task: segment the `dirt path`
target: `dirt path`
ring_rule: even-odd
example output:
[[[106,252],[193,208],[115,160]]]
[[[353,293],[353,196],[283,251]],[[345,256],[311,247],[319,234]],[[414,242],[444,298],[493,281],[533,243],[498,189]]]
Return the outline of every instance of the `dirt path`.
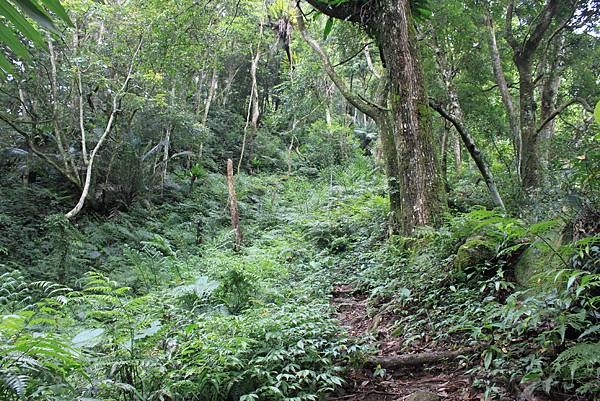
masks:
[[[367,367],[351,371],[346,378],[347,384],[341,396],[331,398],[331,400],[360,401],[402,401],[415,392],[425,392],[436,394],[442,401],[479,400],[479,396],[471,390],[471,384],[468,376],[464,373],[465,367],[460,365],[459,361],[451,361],[446,363],[427,366],[404,368],[382,371],[375,375],[375,369]],[[336,310],[336,317],[347,330],[351,336],[362,338],[370,338],[378,350],[378,356],[390,356],[404,354],[401,350],[401,338],[395,337],[390,334],[393,324],[396,319],[394,315],[388,314],[378,315],[370,317],[367,310],[367,297],[354,294],[353,289],[349,284],[335,286],[333,293],[332,304]],[[440,349],[430,351],[445,351]]]

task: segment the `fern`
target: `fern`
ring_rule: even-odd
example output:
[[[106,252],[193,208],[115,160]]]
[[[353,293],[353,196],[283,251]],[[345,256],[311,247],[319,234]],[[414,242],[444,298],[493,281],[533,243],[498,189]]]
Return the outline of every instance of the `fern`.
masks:
[[[562,352],[553,363],[553,369],[558,373],[564,372],[565,370],[569,370],[571,380],[578,379],[580,380],[596,378],[600,376],[600,342],[595,343],[580,343]]]

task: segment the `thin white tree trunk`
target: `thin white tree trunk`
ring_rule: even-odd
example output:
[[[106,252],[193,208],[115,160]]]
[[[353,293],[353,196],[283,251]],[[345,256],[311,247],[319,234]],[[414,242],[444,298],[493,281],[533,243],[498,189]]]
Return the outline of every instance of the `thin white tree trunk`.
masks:
[[[119,101],[125,93],[132,75],[134,64],[143,42],[143,36],[142,36],[131,60],[125,80],[118,93],[113,94],[112,103],[112,109],[106,126],[100,138],[89,156],[86,171],[85,179],[81,195],[77,203],[65,216],[68,220],[74,217],[82,210],[89,192],[91,185],[94,161],[97,154],[111,131],[114,122],[118,111]]]
[[[218,83],[218,73],[216,68],[213,68],[210,87],[207,99],[205,104],[205,108],[202,122],[204,126],[208,119],[208,117],[213,98],[214,98]]]
[[[493,25],[493,21],[489,13],[485,14],[485,23],[488,29],[490,54],[494,76],[500,92],[501,96],[508,118],[509,125],[512,133],[512,138],[515,151],[515,161],[517,176],[521,177],[522,141],[518,114],[514,105],[513,99],[510,93],[503,68],[497,43],[495,30]]]

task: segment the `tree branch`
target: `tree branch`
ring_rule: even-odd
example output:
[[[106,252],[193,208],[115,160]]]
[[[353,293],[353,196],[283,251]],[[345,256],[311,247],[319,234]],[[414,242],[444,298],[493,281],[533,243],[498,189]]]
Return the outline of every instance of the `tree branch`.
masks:
[[[495,206],[505,211],[505,206],[495,183],[492,173],[484,159],[482,153],[476,145],[474,140],[468,129],[463,124],[461,121],[444,109],[440,103],[430,100],[429,105],[445,119],[454,125],[470,155],[477,166],[487,186]]]
[[[68,171],[63,169],[60,165],[49,156],[37,149],[34,144],[30,134],[19,127],[12,121],[4,115],[0,113],[0,120],[4,122],[8,125],[18,133],[22,135],[26,140],[29,148],[34,154],[42,159],[56,170],[69,181],[75,185],[76,187],[81,188],[79,180],[72,176]]]
[[[550,123],[551,121],[568,108],[574,104],[580,104],[587,112],[593,113],[593,108],[584,98],[576,97],[564,103],[554,110],[539,126],[536,130],[536,134],[542,131],[546,125]]]
[[[365,3],[357,0],[351,0],[335,6],[328,4],[322,0],[305,0],[313,7],[324,14],[333,18],[344,20],[346,21],[362,23],[366,20],[365,16],[370,8],[369,3]]]
[[[88,160],[85,179],[83,189],[77,204],[69,212],[65,214],[65,218],[69,219],[77,215],[82,209],[89,192],[91,184],[94,160],[103,143],[106,139],[111,131],[114,122],[119,109],[120,100],[125,94],[132,76],[134,65],[143,42],[143,35],[142,35],[128,67],[127,74],[123,84],[120,89],[120,91],[113,95],[112,104],[112,108],[110,116],[104,131],[91,153]]]
[[[303,15],[300,9],[297,15],[297,25],[300,33],[303,38],[316,53],[317,53],[321,60],[326,73],[349,103],[374,120],[377,121],[381,118],[381,109],[375,105],[362,99],[350,90],[344,81],[335,71],[328,56],[321,47],[319,43],[310,36],[307,31],[304,22]]]
[[[513,15],[514,1],[511,1],[507,7],[505,21],[505,37],[510,46],[515,50],[519,47],[512,30],[512,21]]]
[[[543,9],[538,16],[540,18],[539,22],[535,25],[532,33],[523,45],[523,53],[525,56],[531,53],[532,54],[539,45],[545,33],[549,27],[558,9],[559,0],[548,0]]]

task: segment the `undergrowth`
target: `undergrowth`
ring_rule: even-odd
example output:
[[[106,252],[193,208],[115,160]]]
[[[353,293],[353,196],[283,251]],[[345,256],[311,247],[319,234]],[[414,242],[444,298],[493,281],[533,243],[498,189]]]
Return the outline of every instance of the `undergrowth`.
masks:
[[[496,211],[477,209],[450,217],[445,227],[420,229],[411,237],[387,236],[387,205],[384,180],[367,159],[360,158],[345,166],[324,169],[319,176],[237,176],[236,184],[245,243],[239,253],[234,252],[226,205],[227,192],[223,176],[206,173],[191,191],[168,191],[159,204],[141,204],[107,218],[89,215],[74,225],[47,209],[48,217],[33,219],[21,233],[12,223],[8,206],[0,220],[8,234],[0,245],[2,277],[0,288],[0,395],[1,399],[72,400],[322,400],[344,385],[345,368],[360,365],[370,347],[359,339],[349,338],[333,319],[329,299],[333,285],[347,282],[369,297],[369,314],[386,313],[394,315],[393,335],[398,337],[405,352],[476,346],[467,369],[483,399],[509,399],[519,393],[540,391],[555,395],[573,394],[591,400],[599,391],[600,294],[599,236],[569,239],[561,221],[544,221],[532,224]],[[36,235],[41,246],[19,250],[18,243]]]

